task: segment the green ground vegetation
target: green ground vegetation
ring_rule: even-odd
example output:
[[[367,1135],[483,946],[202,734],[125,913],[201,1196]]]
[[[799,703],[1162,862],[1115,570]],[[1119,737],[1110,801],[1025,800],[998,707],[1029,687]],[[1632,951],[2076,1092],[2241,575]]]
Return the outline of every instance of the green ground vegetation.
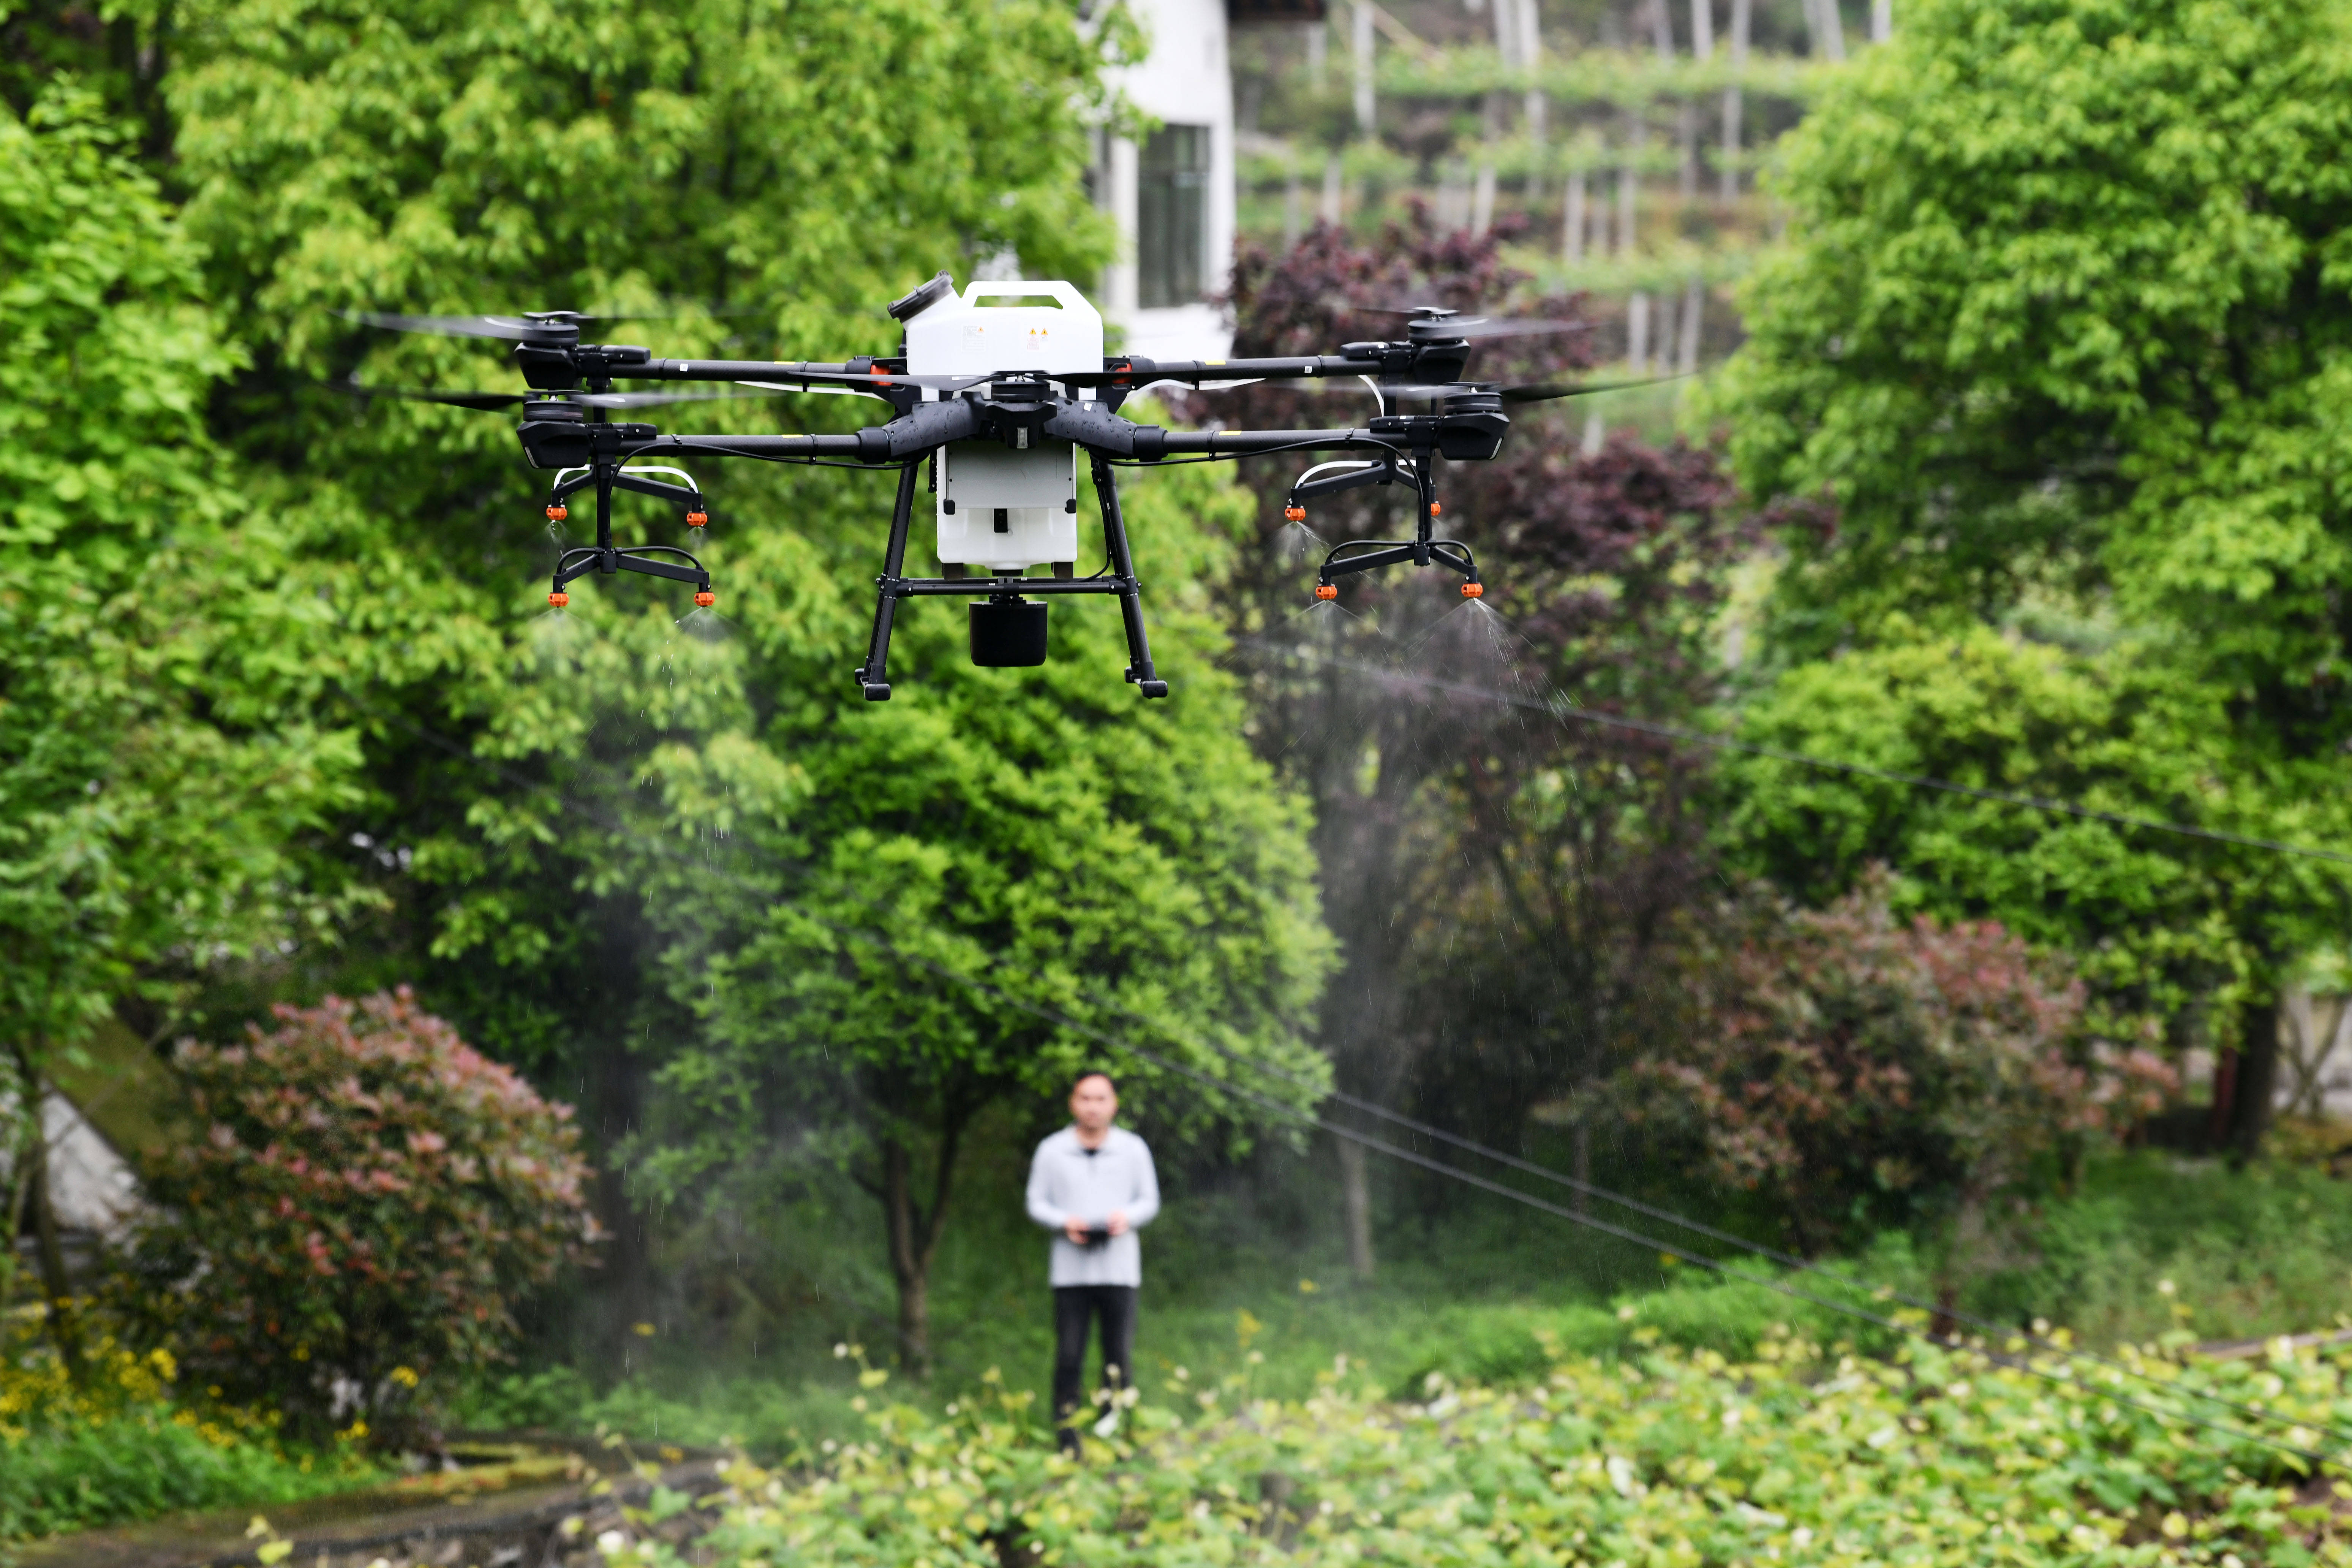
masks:
[[[54,1534],[193,1509],[270,1505],[368,1485],[386,1473],[353,1435],[325,1444],[289,1441],[268,1412],[228,1405],[179,1384],[179,1369],[168,1352],[132,1353],[108,1341],[88,1346],[86,1373],[78,1382],[69,1375],[30,1317],[20,1310],[0,1328],[7,1353],[0,1364],[0,1542]]]
[[[1228,1412],[1237,1400],[1301,1402],[1338,1389],[1381,1421],[1378,1400],[1425,1405],[1442,1388],[1530,1389],[1556,1373],[1667,1358],[1685,1393],[1714,1366],[1766,1363],[1790,1340],[1844,1348],[1881,1378],[1914,1342],[1754,1283],[1730,1281],[1500,1204],[1423,1210],[1421,1194],[1392,1186],[1379,1280],[1355,1283],[1336,1235],[1280,1237],[1244,1195],[1181,1192],[1152,1235],[1139,1357],[1153,1400],[1202,1418],[1196,1394],[1212,1391]],[[941,1247],[932,1376],[914,1381],[883,1364],[893,1323],[887,1279],[841,1279],[788,1323],[720,1342],[692,1323],[635,1335],[626,1373],[600,1383],[543,1350],[524,1366],[484,1381],[450,1414],[471,1429],[619,1434],[637,1442],[737,1447],[761,1465],[823,1467],[826,1444],[861,1443],[885,1405],[898,1433],[1009,1397],[1036,1438],[1051,1352],[1039,1240],[1018,1217],[992,1223],[1018,1193],[984,1163],[966,1197],[983,1211]],[[2036,1317],[2084,1345],[2125,1347],[2168,1366],[2186,1344],[2329,1329],[2352,1320],[2352,1189],[2318,1165],[2264,1160],[2242,1170],[2142,1150],[2093,1163],[2074,1194],[2048,1205],[2033,1229],[2033,1248],[1982,1277],[1962,1306],[1996,1321],[2031,1328]],[[382,1479],[354,1447],[293,1445],[251,1416],[221,1412],[147,1368],[133,1368],[130,1395],[75,1405],[53,1359],[28,1343],[0,1383],[0,1489],[12,1534],[37,1534],[205,1506],[257,1506]],[[1933,1290],[1933,1258],[1898,1232],[1832,1268],[1912,1294]],[[1302,1186],[1319,1179],[1308,1161],[1282,1155]],[[1843,1297],[1874,1311],[1888,1306],[1860,1289]],[[2196,1450],[2209,1438],[2187,1432],[2175,1447]]]
[[[1293,1239],[1270,1232],[1244,1197],[1173,1193],[1169,1215],[1151,1235],[1139,1355],[1144,1367],[1215,1384],[1244,1373],[1262,1394],[1303,1398],[1339,1356],[1380,1390],[1408,1398],[1433,1373],[1454,1382],[1509,1385],[1538,1377],[1558,1355],[1613,1356],[1646,1341],[1746,1361],[1774,1322],[1880,1357],[1900,1349],[1901,1337],[1755,1283],[1734,1280],[1494,1201],[1413,1213],[1423,1194],[1392,1187],[1378,1279],[1354,1281],[1336,1234]],[[1991,1321],[2027,1328],[2038,1318],[2091,1345],[2170,1345],[2334,1329],[2352,1316],[2352,1190],[2318,1166],[2267,1160],[2233,1173],[2219,1163],[2140,1150],[2094,1162],[2074,1191],[2036,1215],[2030,1247],[1992,1260],[1958,1305]],[[801,1319],[718,1342],[680,1326],[638,1337],[630,1374],[601,1384],[559,1361],[485,1384],[463,1414],[482,1427],[611,1428],[636,1437],[696,1444],[740,1443],[765,1460],[801,1442],[856,1436],[861,1365],[885,1363],[890,1318],[882,1282],[837,1278]],[[941,1251],[934,1373],[926,1384],[893,1375],[890,1396],[935,1412],[982,1384],[1043,1396],[1053,1351],[1039,1241],[1022,1226],[976,1217]],[[1830,1268],[1930,1300],[1938,1277],[1932,1246],[1893,1231]],[[1886,1303],[1757,1262],[1752,1272],[1880,1311]],[[967,1197],[978,1206],[1018,1200],[981,1173]],[[1312,1191],[1319,1178],[1299,1160],[1289,1174]]]

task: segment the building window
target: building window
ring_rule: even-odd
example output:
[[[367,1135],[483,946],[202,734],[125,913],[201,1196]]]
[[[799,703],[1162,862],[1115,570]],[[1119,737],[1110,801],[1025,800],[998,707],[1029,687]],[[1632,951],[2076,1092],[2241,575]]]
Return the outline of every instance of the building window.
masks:
[[[1204,126],[1166,125],[1152,132],[1139,153],[1137,247],[1139,305],[1148,309],[1191,304],[1204,293],[1208,184],[1210,169],[1210,129]]]

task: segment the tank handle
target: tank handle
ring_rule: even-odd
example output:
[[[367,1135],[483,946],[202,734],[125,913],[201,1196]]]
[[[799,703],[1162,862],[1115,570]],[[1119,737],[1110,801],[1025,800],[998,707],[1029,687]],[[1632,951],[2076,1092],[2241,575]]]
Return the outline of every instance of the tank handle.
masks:
[[[1083,294],[1068,281],[975,280],[967,286],[963,298],[969,306],[983,296],[1003,296],[1042,295],[1054,299],[1060,309],[1083,310],[1090,309]]]

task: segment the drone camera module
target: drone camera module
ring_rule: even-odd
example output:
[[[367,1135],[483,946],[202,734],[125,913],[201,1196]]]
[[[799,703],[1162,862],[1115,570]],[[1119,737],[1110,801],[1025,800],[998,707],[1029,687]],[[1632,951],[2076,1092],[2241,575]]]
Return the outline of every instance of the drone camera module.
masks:
[[[970,647],[972,664],[983,668],[1018,668],[1040,666],[1047,661],[1048,606],[1045,602],[1024,599],[1016,595],[1002,595],[969,605]]]

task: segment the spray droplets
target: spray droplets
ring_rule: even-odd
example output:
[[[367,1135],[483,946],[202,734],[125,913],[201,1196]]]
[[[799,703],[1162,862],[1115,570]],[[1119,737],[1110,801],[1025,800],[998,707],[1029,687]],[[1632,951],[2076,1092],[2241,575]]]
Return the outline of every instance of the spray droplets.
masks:
[[[1291,521],[1271,536],[1270,545],[1277,558],[1286,565],[1319,560],[1328,552],[1330,545],[1303,521]]]
[[[692,610],[676,623],[678,634],[707,646],[715,646],[731,640],[736,629],[736,624],[707,605]]]

